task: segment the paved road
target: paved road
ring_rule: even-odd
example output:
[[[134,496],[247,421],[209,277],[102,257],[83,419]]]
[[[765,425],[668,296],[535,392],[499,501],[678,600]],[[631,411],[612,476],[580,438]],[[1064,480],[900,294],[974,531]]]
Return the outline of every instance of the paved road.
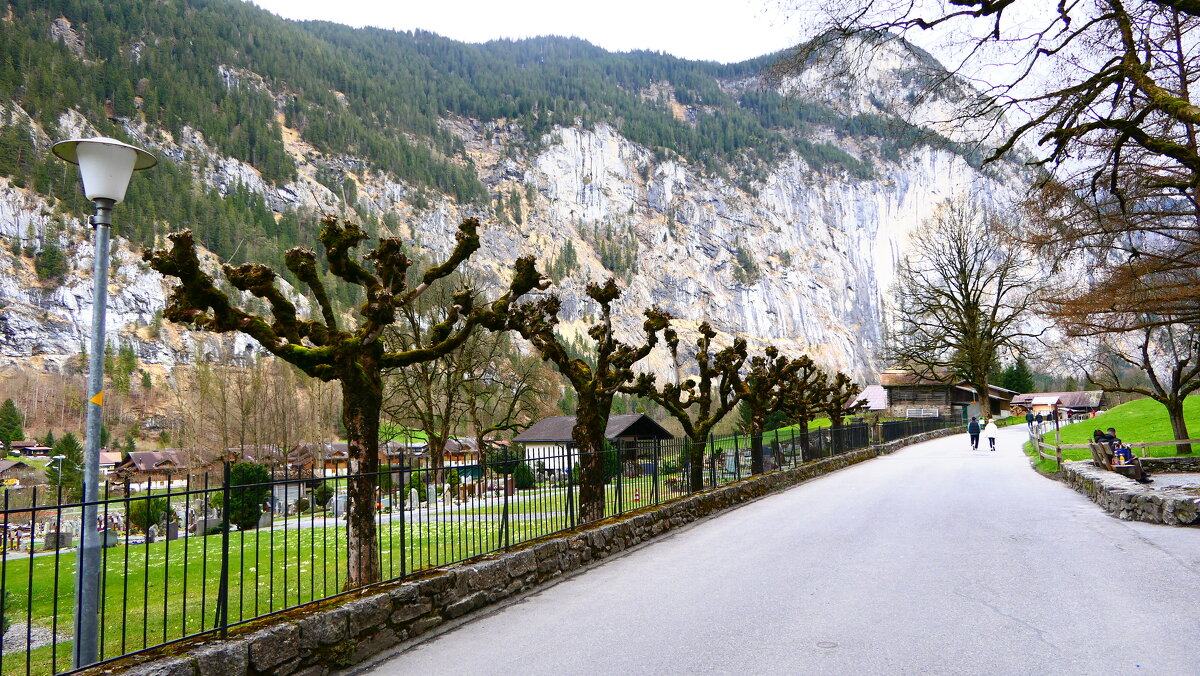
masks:
[[[821,478],[678,532],[403,652],[368,672],[373,676],[446,673],[493,674],[1200,674],[1200,530],[1127,523],[1111,518],[1067,487],[1035,475],[1019,451],[1024,429],[1002,429],[998,452],[970,451],[965,434],[922,444]]]

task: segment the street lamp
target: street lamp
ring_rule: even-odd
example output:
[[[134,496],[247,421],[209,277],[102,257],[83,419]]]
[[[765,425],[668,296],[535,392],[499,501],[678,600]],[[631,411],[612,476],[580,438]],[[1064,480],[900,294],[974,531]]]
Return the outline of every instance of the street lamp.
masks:
[[[73,655],[73,667],[80,668],[96,662],[98,658],[99,626],[100,542],[95,530],[97,513],[101,419],[103,400],[103,355],[105,347],[105,321],[108,282],[110,229],[114,204],[123,200],[133,171],[152,167],[158,162],[152,155],[138,148],[107,137],[59,141],[50,148],[57,157],[79,166],[86,197],[94,203],[96,214],[89,220],[94,228],[94,255],[92,337],[89,364],[88,401],[83,476],[82,520],[76,570]]]

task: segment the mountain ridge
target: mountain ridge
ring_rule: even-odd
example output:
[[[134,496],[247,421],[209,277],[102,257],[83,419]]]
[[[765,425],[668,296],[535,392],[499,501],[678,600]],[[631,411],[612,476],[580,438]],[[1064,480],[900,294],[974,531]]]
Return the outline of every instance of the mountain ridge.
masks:
[[[363,221],[371,232],[409,235],[433,255],[446,250],[458,218],[480,215],[489,222],[477,265],[493,282],[505,278],[504,264],[523,252],[541,253],[543,269],[566,267],[565,242],[573,242],[575,274],[559,274],[568,325],[576,329],[588,314],[580,293],[586,281],[613,274],[626,281],[629,315],[654,302],[668,303],[685,325],[710,317],[727,338],[737,335],[815,354],[827,364],[868,376],[879,335],[878,298],[905,232],[921,216],[927,185],[946,193],[1003,191],[1008,168],[981,174],[967,152],[934,133],[884,139],[890,126],[907,128],[883,109],[842,112],[752,89],[756,74],[739,71],[740,81],[700,81],[698,73],[727,66],[689,62],[676,82],[648,77],[678,58],[642,55],[612,67],[640,90],[554,110],[538,109],[547,102],[517,89],[509,102],[493,107],[514,117],[474,118],[443,110],[431,136],[399,131],[413,148],[427,139],[427,150],[472,173],[487,199],[472,199],[469,185],[448,193],[434,188],[436,177],[406,178],[351,148],[335,148],[312,129],[311,115],[331,104],[353,110],[368,99],[352,86],[302,100],[277,76],[223,61],[204,66],[229,94],[213,104],[243,111],[277,136],[257,140],[282,151],[272,163],[293,167],[286,182],[229,149],[239,140],[187,124],[162,125],[139,94],[125,117],[118,114],[119,85],[98,116],[86,96],[47,120],[43,102],[15,98],[6,111],[4,133],[27,126],[32,138],[19,152],[43,152],[52,136],[110,134],[150,147],[164,158],[164,167],[136,179],[116,218],[134,245],[151,244],[172,228],[193,227],[212,249],[233,263],[249,259],[276,263],[286,245],[312,245],[317,216],[331,209]],[[70,290],[86,282],[88,250],[79,239],[87,206],[62,167],[43,159],[30,169],[8,160],[0,137],[0,192],[29,207],[0,224],[0,233],[16,240],[22,255],[0,255],[0,269],[30,266],[48,243],[68,249],[74,276],[63,285]],[[77,315],[88,310],[83,299],[60,306],[66,329],[51,339],[36,338],[34,294],[0,288],[0,353],[10,359],[55,353],[62,364],[87,328]],[[15,2],[9,14],[41,19],[58,64],[65,53],[85,64],[99,28]],[[121,340],[133,340],[161,308],[159,295],[149,294],[110,331]],[[190,337],[173,351],[153,348],[139,338],[144,360],[168,364],[189,361],[197,345]],[[328,23],[318,29],[361,51],[380,37]],[[153,59],[150,45],[164,36],[141,34],[108,59]],[[516,51],[529,60],[537,50],[581,50],[571,39],[536,39]],[[606,100],[631,105],[655,108],[612,120],[597,112]],[[235,6],[231,2],[159,3],[187,13]],[[760,143],[752,120],[787,123],[772,141]],[[473,47],[417,32],[410,37],[443,51]],[[634,140],[676,131],[679,150]],[[0,29],[0,59],[11,58],[12,36]],[[561,86],[570,89],[570,60],[556,63]],[[127,1],[108,3],[105,12],[131,8]],[[746,109],[734,115],[724,107],[735,100]],[[402,112],[382,112],[383,127]],[[450,61],[480,68],[477,58]],[[499,77],[493,89],[516,82]],[[151,274],[135,265],[129,275]],[[704,133],[681,133],[692,124]]]

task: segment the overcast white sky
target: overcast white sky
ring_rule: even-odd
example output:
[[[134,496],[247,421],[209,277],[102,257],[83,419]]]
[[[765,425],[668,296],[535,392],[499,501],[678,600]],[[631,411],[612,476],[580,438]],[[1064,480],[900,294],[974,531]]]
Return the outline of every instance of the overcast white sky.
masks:
[[[564,2],[560,0],[397,0],[251,0],[254,4],[287,18],[302,20],[320,19],[358,27],[367,25],[399,30],[423,29],[461,41],[480,42],[503,37],[518,38],[545,35],[576,36],[613,51],[643,49],[666,52],[683,58],[733,62],[749,59],[794,45],[799,41],[801,28],[794,15],[789,17],[780,8],[780,2],[768,0],[610,0],[606,2]]]

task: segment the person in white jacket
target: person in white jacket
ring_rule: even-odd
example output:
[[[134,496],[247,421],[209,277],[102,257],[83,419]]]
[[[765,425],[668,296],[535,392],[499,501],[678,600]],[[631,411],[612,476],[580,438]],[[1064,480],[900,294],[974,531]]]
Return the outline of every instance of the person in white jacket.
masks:
[[[984,429],[984,435],[988,440],[991,451],[995,451],[995,443],[998,432],[998,427],[993,419],[989,419]]]

